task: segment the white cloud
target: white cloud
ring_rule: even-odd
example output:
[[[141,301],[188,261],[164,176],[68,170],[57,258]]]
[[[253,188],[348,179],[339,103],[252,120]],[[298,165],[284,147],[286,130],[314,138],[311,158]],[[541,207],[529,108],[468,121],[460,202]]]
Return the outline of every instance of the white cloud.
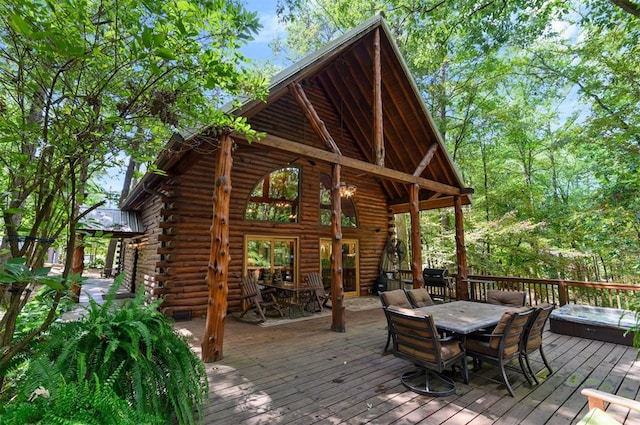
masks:
[[[255,38],[254,42],[261,43],[268,43],[270,42],[279,35],[284,35],[284,26],[278,20],[278,16],[274,13],[262,13],[258,16],[263,27]]]

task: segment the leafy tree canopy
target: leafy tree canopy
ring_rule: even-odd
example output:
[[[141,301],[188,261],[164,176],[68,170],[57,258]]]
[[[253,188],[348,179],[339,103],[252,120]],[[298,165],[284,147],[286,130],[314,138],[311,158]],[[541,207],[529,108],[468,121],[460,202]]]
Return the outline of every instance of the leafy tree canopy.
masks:
[[[640,253],[640,219],[637,193],[640,189],[640,139],[638,129],[640,57],[638,53],[640,24],[638,4],[628,1],[512,1],[354,0],[279,0],[279,14],[287,26],[287,37],[275,45],[295,59],[376,14],[383,13],[444,140],[467,184],[475,188],[474,207],[465,215],[470,263],[476,271],[540,277],[557,277],[561,269],[573,268],[575,278],[638,280],[637,258]],[[440,266],[452,264],[451,221],[445,214],[425,214],[422,221],[424,262]]]

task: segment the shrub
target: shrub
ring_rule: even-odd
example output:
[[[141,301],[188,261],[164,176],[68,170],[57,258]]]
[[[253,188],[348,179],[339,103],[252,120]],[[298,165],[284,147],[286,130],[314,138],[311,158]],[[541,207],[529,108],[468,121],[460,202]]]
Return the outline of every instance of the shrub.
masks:
[[[180,424],[195,424],[194,411],[200,415],[202,404],[208,393],[208,383],[204,365],[190,348],[187,342],[174,331],[168,318],[158,311],[159,302],[148,304],[143,294],[117,304],[115,295],[122,279],[118,278],[101,305],[91,299],[85,316],[77,321],[56,324],[51,327],[46,345],[41,353],[61,371],[65,382],[85,382],[94,376],[99,383],[112,382],[111,388],[119,396],[131,404],[139,414],[158,415],[170,422],[174,414]]]
[[[9,424],[65,424],[102,425],[153,425],[162,423],[161,418],[138,413],[129,403],[118,396],[112,388],[112,381],[101,382],[95,374],[90,380],[66,382],[57,368],[51,366],[46,359],[42,358],[31,364],[29,379],[22,382],[21,388],[22,392],[18,395],[17,399],[0,408],[0,425]],[[35,385],[46,382],[47,387]]]

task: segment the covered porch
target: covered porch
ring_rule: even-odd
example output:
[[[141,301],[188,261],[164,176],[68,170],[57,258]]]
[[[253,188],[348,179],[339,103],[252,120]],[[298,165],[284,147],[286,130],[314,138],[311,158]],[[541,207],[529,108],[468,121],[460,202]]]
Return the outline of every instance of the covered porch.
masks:
[[[555,373],[543,377],[539,386],[530,386],[522,374],[514,370],[508,373],[517,397],[510,397],[505,388],[499,381],[497,368],[486,364],[480,371],[472,371],[468,386],[459,379],[456,394],[441,398],[421,396],[405,389],[400,382],[399,374],[412,368],[409,363],[390,354],[382,355],[386,337],[386,322],[381,307],[357,312],[346,308],[349,333],[330,332],[331,318],[325,317],[265,328],[231,319],[225,322],[225,358],[221,361],[207,365],[210,387],[210,398],[205,407],[204,424],[252,424],[267,423],[308,424],[312,423],[387,424],[393,423],[430,424],[574,424],[587,412],[587,399],[579,392],[584,388],[593,388],[635,399],[640,387],[640,372],[636,348],[557,334],[546,330],[543,339],[545,353]],[[176,328],[188,330],[195,338],[192,343],[194,350],[199,351],[205,320],[197,320],[176,323]],[[539,357],[533,355],[534,370],[543,370]],[[624,421],[625,412],[610,411],[620,421]],[[635,423],[640,417],[631,415],[626,423]]]

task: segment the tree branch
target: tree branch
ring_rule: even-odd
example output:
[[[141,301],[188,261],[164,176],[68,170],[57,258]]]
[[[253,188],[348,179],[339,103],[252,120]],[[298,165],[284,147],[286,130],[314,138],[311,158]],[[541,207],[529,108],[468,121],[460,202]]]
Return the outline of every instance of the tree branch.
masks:
[[[636,17],[640,17],[640,5],[628,0],[609,0],[612,4],[622,9],[626,12]]]

